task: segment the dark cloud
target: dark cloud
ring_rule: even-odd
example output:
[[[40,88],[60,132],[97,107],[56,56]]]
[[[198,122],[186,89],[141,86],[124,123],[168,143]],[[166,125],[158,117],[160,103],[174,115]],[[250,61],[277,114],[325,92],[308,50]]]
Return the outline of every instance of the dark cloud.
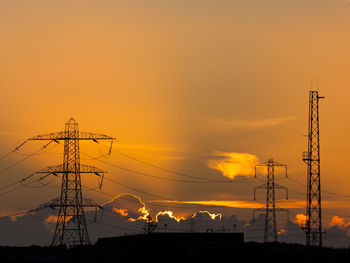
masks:
[[[101,206],[97,211],[86,211],[86,218],[88,225],[90,237],[93,242],[97,242],[97,238],[144,233],[145,218],[149,218],[149,211],[146,205],[139,197],[129,194],[123,194],[117,196],[110,201]],[[156,231],[163,232],[187,232],[191,231],[198,232],[244,232],[245,236],[245,241],[251,241],[262,242],[264,235],[265,214],[258,215],[254,220],[240,220],[236,215],[224,216],[206,211],[199,211],[190,216],[184,217],[176,217],[171,211],[153,211],[152,215],[152,219],[156,221],[157,226]],[[49,245],[51,241],[55,226],[55,221],[57,217],[57,210],[48,207],[44,209],[24,215],[10,218],[0,218],[0,245],[20,246],[39,245]],[[324,242],[325,246],[336,247],[346,247],[350,246],[350,226],[344,223],[343,218],[335,217],[338,220],[333,220],[334,224],[326,229],[324,236]],[[278,224],[278,239],[280,242],[305,244],[305,234],[296,220],[294,222],[282,223]]]

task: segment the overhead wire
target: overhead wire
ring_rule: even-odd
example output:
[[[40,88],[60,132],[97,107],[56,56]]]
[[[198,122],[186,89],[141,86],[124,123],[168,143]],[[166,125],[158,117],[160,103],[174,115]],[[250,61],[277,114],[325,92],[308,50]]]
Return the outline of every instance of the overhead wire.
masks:
[[[35,175],[35,173],[34,173],[30,174],[30,175],[23,178],[15,182],[14,182],[2,187],[0,187],[0,191],[1,191],[10,187],[14,185],[19,184],[22,182],[27,180]]]
[[[33,156],[40,155],[45,153],[52,154],[60,154],[62,153],[54,152],[49,152],[53,149],[56,148],[58,144],[54,144],[51,148],[45,147],[47,149],[42,149],[42,151],[37,153],[24,153],[17,151],[14,152],[15,154],[25,156],[29,156],[27,155]]]
[[[52,140],[46,144],[39,149],[30,154],[16,162],[5,168],[1,170],[0,169],[0,173],[4,173],[11,169],[17,165],[21,163],[27,159],[35,155],[39,152],[46,148],[49,145],[53,142]]]
[[[200,184],[217,183],[224,183],[222,182],[231,183],[251,183],[251,181],[246,180],[242,181],[228,180],[217,180],[213,179],[213,180],[208,179],[204,179],[200,177],[202,181],[185,180],[159,176],[148,173],[138,171],[128,168],[109,162],[105,160],[97,159],[96,160],[100,162],[128,172],[139,175],[157,179],[162,180],[177,182],[186,183]],[[91,157],[91,156],[85,153],[82,152],[80,153],[86,156]]]
[[[126,171],[146,176],[153,177],[158,179],[174,181],[196,183],[208,183],[206,182],[192,181],[176,179],[156,176],[150,174],[137,171],[128,168],[122,167],[102,160],[98,160],[100,161]],[[161,196],[154,194],[149,193],[145,191],[129,186],[118,181],[110,178],[105,179],[109,181],[136,192],[155,197],[171,201],[171,199]],[[47,175],[27,184],[24,183],[24,181],[35,175],[33,174],[16,182],[10,184],[4,187],[0,188],[0,191],[10,187],[19,183],[22,185],[31,187],[36,188],[36,186],[29,185],[38,181],[44,186],[48,186],[55,178],[49,182],[44,184],[40,181],[48,175]],[[120,152],[121,154],[150,166],[167,172],[171,172],[180,175],[184,175],[188,177],[204,180],[209,180],[206,178],[198,177],[184,174],[154,165],[152,164],[138,159]],[[11,168],[15,165],[34,155],[38,152],[46,148],[53,141],[51,141],[38,150],[27,156],[18,162],[4,169],[3,171]],[[22,186],[20,186],[6,192],[0,193],[0,194],[4,194],[16,190]],[[288,179],[304,186],[304,184],[291,178]],[[234,180],[230,181],[226,180],[219,180],[220,182],[234,182]],[[292,190],[289,191],[293,192],[304,195],[306,194],[299,192]],[[15,148],[16,152],[20,147],[22,147],[24,143],[23,144]],[[339,195],[340,194],[333,193],[326,191],[327,193]],[[155,204],[151,204],[149,205],[156,206]],[[113,195],[108,195],[114,197],[115,195],[111,194]],[[214,180],[215,182],[219,181],[218,180]],[[197,204],[196,206],[202,206]],[[210,181],[214,181],[213,180],[209,179]],[[88,190],[93,190],[92,188]],[[340,195],[341,196],[345,195]]]
[[[341,197],[349,198],[350,196],[350,195],[346,195],[338,193],[335,193],[330,191],[322,190],[321,188],[321,192],[331,195]],[[303,183],[294,179],[288,177],[289,180],[293,182],[303,186],[306,187],[306,184]]]
[[[18,161],[14,163],[6,168],[2,170],[0,170],[0,173],[3,173],[9,170],[20,163],[44,149],[50,144],[53,142],[51,140],[50,142],[46,144],[39,149],[30,154]],[[0,191],[1,191],[10,187],[15,186],[13,185],[24,183],[24,181],[25,181],[34,176],[37,173],[35,173],[30,174],[30,175],[20,179],[20,180],[14,182],[9,184],[2,187],[0,187]],[[24,144],[23,142],[22,146]],[[18,148],[21,146],[17,147]]]
[[[0,158],[0,161],[6,158],[13,153],[17,152],[27,141],[26,139],[25,141],[21,143],[21,144],[16,147],[15,148],[15,149],[7,153]]]
[[[0,188],[0,195],[6,194],[15,191],[23,186],[27,186],[23,183],[35,175],[37,173],[33,173],[19,180],[6,185]],[[1,170],[0,169],[0,173],[3,173],[11,169],[20,163],[34,155],[43,150],[49,145],[53,142],[51,140],[50,142],[42,146],[42,147],[18,161],[5,168]],[[29,183],[30,184],[35,183],[33,182],[38,182],[47,177],[47,175],[43,176],[42,176],[38,179]],[[2,191],[9,188],[19,184],[21,184],[19,186],[4,192],[1,192]],[[16,151],[24,145],[26,141],[21,144],[22,145],[17,146],[13,152]]]
[[[94,157],[84,152],[80,151],[81,154],[89,157],[89,160],[96,160],[100,162],[125,171],[135,174],[161,180],[177,182],[186,183],[197,183],[201,184],[214,183],[250,183],[257,178],[252,179],[250,178],[244,179],[226,180],[222,180],[206,178],[186,174],[178,172],[164,168],[158,166],[133,157],[128,155],[131,159],[137,160],[154,168],[160,169],[164,171],[179,175],[185,176],[186,177],[198,179],[197,181],[172,178],[154,175],[152,174],[134,170],[134,169],[127,168],[105,160],[100,159],[104,157],[109,156],[109,154],[105,155],[101,153],[101,156],[97,157]],[[102,144],[103,146],[107,147],[106,145]]]
[[[204,177],[197,176],[191,175],[166,168],[162,167],[140,159],[130,155],[114,149],[113,152],[116,152],[121,155],[130,159],[148,166],[162,171],[189,178],[196,179],[208,182],[219,183],[228,183],[243,182],[250,181],[249,179],[223,180],[221,180]],[[105,145],[101,143],[104,147],[109,147]]]
[[[54,181],[58,178],[57,177],[53,177],[49,182],[45,183],[42,182],[42,180],[50,175],[51,174],[47,174],[47,175],[41,177],[37,180],[32,182],[27,183],[29,184],[25,184],[22,182],[21,184],[26,187],[35,188],[40,188],[48,186]],[[30,184],[36,183],[34,182],[38,182],[40,185],[33,186]]]
[[[42,205],[36,208],[27,210],[26,211],[18,212],[14,213],[1,216],[0,215],[0,219],[6,218],[19,216],[28,214],[38,211],[42,210],[50,206],[48,205],[50,204],[46,204]]]
[[[162,199],[167,199],[166,197],[162,197],[162,196],[146,192],[133,187],[131,187],[127,185],[121,183],[113,179],[107,178],[104,179],[107,180],[115,184],[117,184],[124,187],[137,192],[151,196]]]
[[[27,179],[24,180],[22,179],[16,182],[11,184],[11,186],[18,184],[19,184],[18,186],[9,190],[4,192],[0,192],[0,196],[13,192],[25,186],[29,186],[22,183],[28,179],[28,176]],[[47,174],[29,183],[30,184],[37,182],[44,179],[45,178],[51,174]],[[9,188],[9,185],[2,187],[4,189]],[[36,174],[35,173],[31,175],[30,174],[29,178]]]

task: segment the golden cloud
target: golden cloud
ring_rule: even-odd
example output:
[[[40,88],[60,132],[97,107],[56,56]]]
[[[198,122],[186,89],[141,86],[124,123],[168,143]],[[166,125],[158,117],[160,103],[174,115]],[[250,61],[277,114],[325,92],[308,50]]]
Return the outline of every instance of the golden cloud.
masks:
[[[220,158],[216,159],[212,159],[207,161],[206,163],[208,167],[217,170],[221,172],[223,176],[233,179],[239,175],[248,176],[250,177],[254,175],[254,169],[258,162],[258,157],[255,155],[247,153],[227,152],[220,152],[216,151],[212,155]]]
[[[333,216],[333,217],[330,222],[329,225],[329,226],[333,227],[334,226],[340,227],[344,227],[344,228],[349,226],[350,224],[350,223],[345,223],[345,221],[344,217]]]
[[[306,224],[307,216],[303,214],[297,214],[295,220],[292,221],[300,226],[305,226]]]

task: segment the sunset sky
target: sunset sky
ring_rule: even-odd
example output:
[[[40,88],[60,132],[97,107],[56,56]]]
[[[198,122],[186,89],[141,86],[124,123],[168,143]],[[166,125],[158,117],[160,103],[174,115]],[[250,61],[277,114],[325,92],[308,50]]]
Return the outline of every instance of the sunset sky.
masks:
[[[110,0],[88,1],[43,0],[25,1],[0,1],[0,154],[4,155],[34,135],[63,130],[65,122],[72,116],[78,121],[80,130],[106,134],[115,137],[112,154],[108,156],[109,142],[81,143],[81,163],[96,166],[109,172],[105,176],[120,183],[104,180],[103,192],[114,194],[132,193],[139,196],[155,213],[159,208],[173,210],[175,215],[186,216],[197,211],[182,204],[201,204],[214,213],[232,214],[250,220],[252,208],[263,206],[266,192],[257,191],[257,201],[253,200],[254,187],[262,184],[265,178],[262,169],[258,174],[259,180],[254,180],[254,166],[271,158],[288,166],[288,179],[283,179],[285,173],[278,171],[278,183],[289,188],[289,202],[284,201],[284,192],[279,192],[280,207],[290,207],[292,220],[300,213],[305,213],[306,167],[300,156],[307,146],[308,90],[317,89],[325,98],[320,105],[321,167],[321,180],[323,192],[325,226],[334,223],[334,215],[345,224],[350,223],[350,199],[332,194],[349,195],[350,182],[348,169],[350,141],[347,136],[350,132],[349,118],[350,106],[350,2],[345,0],[150,0],[114,1]],[[39,149],[44,143],[28,141],[19,151],[0,161],[0,188],[43,168],[62,163],[62,145],[51,144],[45,152],[21,161],[25,156]],[[17,191],[3,194],[0,203],[1,214],[30,209],[59,196],[59,179],[46,179],[50,187],[24,187]],[[110,196],[85,189],[83,195],[101,204],[110,200]],[[98,178],[94,175],[83,175],[82,184],[93,189],[98,186]],[[181,174],[219,181],[233,179],[234,183],[210,182],[180,175]],[[6,168],[19,161],[12,169]],[[136,174],[126,169],[146,174]]]

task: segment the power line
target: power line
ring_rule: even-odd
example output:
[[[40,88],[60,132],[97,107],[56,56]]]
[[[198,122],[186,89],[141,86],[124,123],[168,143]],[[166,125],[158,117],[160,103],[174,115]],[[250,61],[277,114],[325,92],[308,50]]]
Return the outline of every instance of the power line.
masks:
[[[46,148],[46,147],[52,143],[52,139],[51,141],[43,146],[39,149],[30,154],[16,162],[5,168],[1,170],[0,169],[0,173],[4,173],[11,169],[22,162],[31,157],[35,155],[39,152]]]
[[[336,196],[349,198],[350,196],[350,195],[346,195],[342,194],[329,191],[323,190],[321,190],[321,192],[332,195]],[[307,185],[296,180],[289,177],[288,178],[288,179],[300,185],[305,187]]]
[[[144,161],[129,155],[116,150],[113,151],[116,152],[121,155],[138,162],[156,169],[177,175],[183,176],[184,177],[196,179],[205,181],[214,182],[231,182],[231,180],[217,180],[209,178],[205,178],[197,176],[190,175],[172,170],[155,165],[149,162]]]
[[[15,154],[25,156],[29,156],[40,155],[45,153],[52,154],[60,154],[62,153],[48,152],[50,151],[55,148],[56,148],[58,144],[54,144],[51,148],[47,148],[46,150],[42,150],[41,152],[37,153],[24,153],[17,151],[14,152]]]
[[[199,180],[206,181],[206,183],[210,182],[217,183],[227,183],[246,182],[248,183],[252,181],[249,179],[245,179],[227,180],[221,180],[209,178],[205,177],[205,178],[198,176],[191,175],[181,172],[162,167],[159,166],[147,161],[145,161],[130,155],[114,149],[113,152],[116,152],[121,155],[130,159],[138,162],[148,166],[162,171],[189,178],[197,179]],[[105,147],[109,147],[105,145],[103,145],[105,144],[99,143]]]
[[[137,171],[133,169],[128,168],[109,162],[105,160],[100,160],[107,155],[102,154],[98,157],[94,157],[84,152],[79,152],[84,155],[90,158],[87,160],[96,160],[103,163],[125,171],[136,174],[161,180],[162,180],[185,183],[222,183],[252,183],[252,179],[248,178],[247,179],[225,180],[220,180],[200,177],[186,174],[165,168],[163,168],[145,161],[136,158],[126,154],[119,152],[117,153],[123,154],[128,157],[132,159],[157,169],[171,173],[201,180],[202,181],[185,180],[158,176],[148,173]],[[97,143],[101,144],[98,140]],[[253,178],[255,179],[262,180],[257,178]],[[102,144],[104,146],[107,147],[106,145]]]
[[[36,208],[27,210],[25,211],[9,214],[2,216],[0,216],[0,219],[12,217],[24,215],[29,214],[33,212],[36,212],[44,209],[50,206],[47,204],[43,204],[45,205],[42,205]]]
[[[107,161],[99,159],[95,159],[98,161],[103,163],[128,172],[135,174],[153,178],[161,180],[171,181],[175,182],[200,184],[215,183],[251,183],[251,180],[244,180],[240,181],[236,180],[224,180],[206,179],[199,177],[194,177],[196,178],[200,178],[202,181],[185,180],[158,176],[148,173],[137,171],[129,168],[123,167]],[[91,157],[91,156],[85,153],[82,152],[80,153],[86,156]]]
[[[1,191],[0,196],[3,195],[13,192],[25,186],[29,186],[27,185],[22,184],[25,180],[23,182],[23,178],[22,180],[18,181],[15,183],[11,184],[12,186],[17,184],[21,184],[19,186],[4,192],[2,192]],[[30,184],[41,181],[42,180],[51,174],[47,174],[29,183]],[[9,187],[7,186],[5,187],[2,188],[5,189]],[[32,175],[29,177],[30,178]]]
[[[20,149],[27,141],[27,140],[25,141],[19,145],[20,146],[15,147],[15,149],[2,156],[0,159],[0,161],[6,158],[13,153],[14,153]]]
[[[127,185],[121,183],[115,180],[109,178],[105,178],[105,180],[107,180],[111,182],[119,185],[134,191],[144,194],[158,198],[162,199],[166,199],[168,198],[157,195],[146,192]]]
[[[0,188],[0,192],[1,191],[10,187],[14,185],[19,184],[22,182],[26,181],[27,180],[35,175],[35,173],[34,173],[30,174],[30,175],[19,180],[15,182],[9,184]]]

